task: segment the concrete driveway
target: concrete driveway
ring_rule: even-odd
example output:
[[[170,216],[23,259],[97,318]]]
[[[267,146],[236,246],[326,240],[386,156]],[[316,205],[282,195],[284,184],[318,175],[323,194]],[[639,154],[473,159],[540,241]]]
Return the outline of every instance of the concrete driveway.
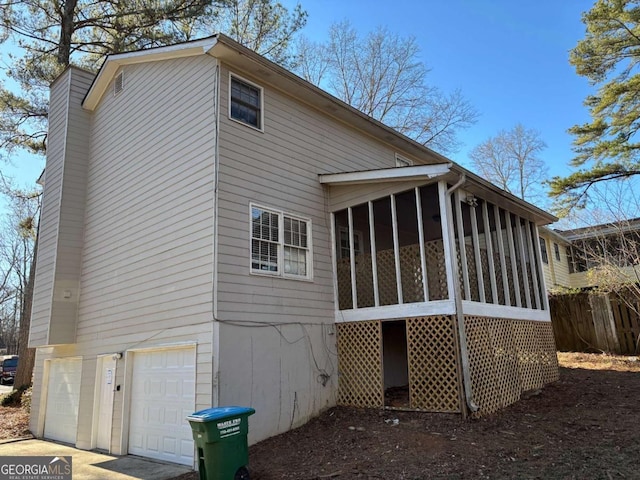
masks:
[[[72,476],[74,480],[102,480],[106,479],[115,480],[167,480],[191,471],[189,467],[166,463],[134,456],[125,456],[121,457],[80,450],[68,446],[41,440],[31,439],[0,444],[0,464],[2,464],[2,457],[9,456],[72,456]]]

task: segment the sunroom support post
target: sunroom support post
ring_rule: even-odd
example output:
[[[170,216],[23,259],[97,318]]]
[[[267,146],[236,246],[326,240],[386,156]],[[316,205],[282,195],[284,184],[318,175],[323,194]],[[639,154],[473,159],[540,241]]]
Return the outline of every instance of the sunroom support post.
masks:
[[[334,303],[336,310],[339,310],[339,301],[338,280],[337,257],[337,252],[336,243],[337,239],[336,234],[335,217],[335,213],[331,212],[330,215],[331,244],[332,263],[333,273],[333,283],[334,299]]]
[[[532,301],[529,286],[529,274],[526,262],[526,258],[525,245],[523,235],[523,231],[519,216],[515,215],[516,223],[516,233],[518,241],[518,246],[520,253],[520,262],[522,271],[523,283],[523,289],[525,293],[526,308],[532,308]]]
[[[401,275],[400,255],[399,248],[399,241],[397,219],[396,202],[396,198],[395,194],[390,195],[391,200],[392,226],[393,233],[394,255],[396,279],[397,293],[397,301],[399,305],[404,303],[403,298]]]
[[[533,243],[532,235],[533,231],[529,221],[525,219],[525,225],[523,229],[527,239],[527,245],[529,250],[530,266],[530,272],[534,293],[535,305],[536,309],[542,309],[538,279],[537,266],[537,259],[536,250],[540,251],[538,237],[535,237],[535,243]],[[536,244],[539,248],[535,249]]]
[[[460,263],[459,268],[462,273],[463,284],[465,296],[463,297],[467,300],[471,300],[471,296],[467,262],[466,249],[462,211],[459,192],[455,191],[453,195],[454,205],[456,213],[456,219],[458,238],[458,246],[460,255]]]
[[[516,307],[522,307],[522,303],[518,273],[518,268],[515,250],[517,247],[514,238],[513,229],[511,223],[511,213],[505,210],[505,214],[507,237],[509,245],[511,263],[512,275],[514,286],[514,291],[516,299]]]
[[[505,306],[511,306],[510,290],[506,264],[506,258],[502,228],[500,216],[500,210],[498,206],[494,204],[494,213],[496,229],[496,236],[498,247],[499,257],[501,260],[502,286],[504,293]]]
[[[482,202],[482,224],[484,228],[484,240],[487,246],[487,263],[489,267],[489,281],[491,284],[491,299],[493,303],[498,304],[498,287],[496,283],[496,272],[495,259],[493,255],[493,240],[491,237],[491,226],[489,222],[489,207],[487,206],[487,202]]]
[[[415,195],[417,219],[417,224],[419,240],[421,267],[423,291],[423,298],[425,302],[429,301],[427,272],[424,235],[424,231],[422,219],[422,212],[421,197],[419,187],[415,187]]]
[[[377,259],[375,235],[374,213],[373,206],[373,202],[369,200],[368,205],[369,226],[370,240],[370,250],[372,262],[372,277],[374,296],[374,304],[377,308],[380,305],[378,285],[377,264]]]
[[[357,302],[357,294],[356,275],[355,266],[356,268],[355,258],[354,251],[355,253],[354,238],[353,219],[353,215],[352,208],[348,207],[348,212],[349,242],[350,258],[351,288],[352,292],[352,306],[354,309],[358,309]]]
[[[476,266],[476,274],[478,285],[479,299],[481,303],[486,303],[486,298],[484,286],[484,277],[482,269],[482,259],[480,250],[477,217],[475,208],[472,204],[470,207],[470,220],[472,232],[472,239],[474,251],[474,255]]]
[[[440,223],[442,235],[446,275],[448,299],[455,299],[454,278],[454,273],[453,269],[455,268],[453,260],[455,257],[455,248],[452,247],[453,243],[450,237],[453,231],[453,227],[450,196],[447,193],[447,184],[443,181],[439,181],[438,187],[440,214]],[[448,227],[451,222],[451,228]]]
[[[459,271],[456,264],[457,260],[455,254],[455,238],[453,216],[452,196],[456,198],[453,200],[457,203],[459,212],[459,198],[457,190],[465,183],[466,178],[463,174],[457,183],[447,190],[447,184],[440,181],[441,211],[444,204],[444,214],[441,218],[441,222],[446,222],[446,229],[443,227],[443,241],[445,240],[444,233],[447,229],[448,251],[445,244],[445,255],[450,259],[453,288],[453,299],[455,304],[460,353],[460,361],[462,373],[464,399],[467,406],[472,412],[476,412],[479,408],[473,399],[473,393],[471,377],[469,355],[466,334],[466,328],[459,277]],[[466,409],[462,408],[462,413],[465,418],[467,414]],[[461,219],[461,214],[456,216]],[[444,195],[444,202],[441,200]]]

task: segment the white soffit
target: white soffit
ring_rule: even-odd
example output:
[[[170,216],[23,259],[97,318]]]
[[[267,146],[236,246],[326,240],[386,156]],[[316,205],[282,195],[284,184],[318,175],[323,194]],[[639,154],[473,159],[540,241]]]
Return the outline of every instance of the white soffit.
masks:
[[[319,175],[319,180],[321,184],[334,185],[346,185],[389,182],[393,182],[409,180],[429,180],[449,173],[453,163],[444,163],[442,164],[413,166],[361,171]]]

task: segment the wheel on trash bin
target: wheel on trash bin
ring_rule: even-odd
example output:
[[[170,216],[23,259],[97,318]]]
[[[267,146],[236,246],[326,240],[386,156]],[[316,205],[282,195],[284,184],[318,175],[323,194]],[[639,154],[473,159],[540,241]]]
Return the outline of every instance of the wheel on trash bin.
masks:
[[[247,468],[243,466],[238,469],[235,474],[234,479],[235,480],[250,480],[249,472]]]

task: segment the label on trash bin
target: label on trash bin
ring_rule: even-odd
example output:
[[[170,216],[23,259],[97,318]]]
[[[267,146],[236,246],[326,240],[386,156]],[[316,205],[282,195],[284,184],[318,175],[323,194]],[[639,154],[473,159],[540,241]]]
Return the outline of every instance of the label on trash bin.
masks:
[[[237,418],[233,419],[216,423],[220,434],[220,438],[224,438],[240,434],[240,427],[242,420],[241,418]]]

